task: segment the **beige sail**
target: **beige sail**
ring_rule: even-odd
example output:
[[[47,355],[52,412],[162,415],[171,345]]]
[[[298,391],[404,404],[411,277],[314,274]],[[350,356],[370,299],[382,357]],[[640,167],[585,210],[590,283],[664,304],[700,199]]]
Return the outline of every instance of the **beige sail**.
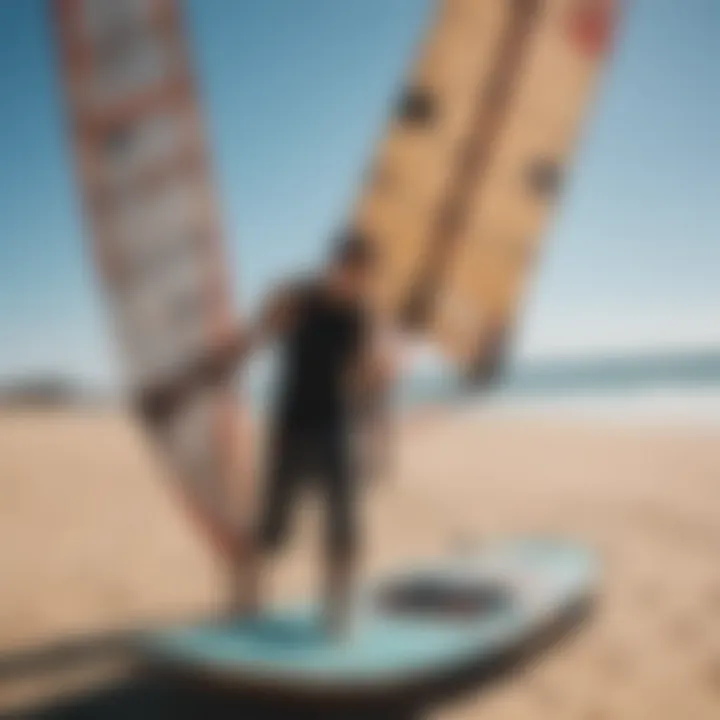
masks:
[[[374,163],[373,171],[355,211],[355,221],[378,246],[383,264],[378,291],[380,307],[425,330],[455,362],[481,374],[495,363],[516,315],[522,293],[535,262],[550,211],[555,204],[597,72],[605,56],[616,8],[613,0],[441,0],[436,17],[408,82],[408,87]]]

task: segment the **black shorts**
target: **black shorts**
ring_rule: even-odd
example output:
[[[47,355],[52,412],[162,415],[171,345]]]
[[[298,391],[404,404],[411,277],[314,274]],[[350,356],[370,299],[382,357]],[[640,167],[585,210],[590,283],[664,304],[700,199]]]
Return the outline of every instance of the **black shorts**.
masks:
[[[264,551],[274,551],[286,540],[294,504],[305,487],[311,486],[318,492],[324,505],[325,523],[325,549],[331,557],[354,555],[357,544],[355,496],[357,483],[347,434],[336,432],[312,432],[295,431],[278,433],[270,443],[259,529],[259,542]]]

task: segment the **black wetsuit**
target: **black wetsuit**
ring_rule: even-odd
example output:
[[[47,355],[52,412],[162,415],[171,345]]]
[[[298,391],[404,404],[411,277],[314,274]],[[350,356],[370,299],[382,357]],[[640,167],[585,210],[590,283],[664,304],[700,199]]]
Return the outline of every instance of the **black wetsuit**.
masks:
[[[298,492],[308,479],[315,483],[325,502],[327,522],[326,546],[330,554],[351,554],[356,546],[356,524],[354,515],[355,469],[350,444],[352,409],[348,389],[348,376],[358,359],[365,340],[367,322],[361,305],[332,297],[321,285],[299,289],[294,300],[291,326],[283,339],[283,363],[280,390],[270,435],[268,467],[265,489],[265,501],[260,530],[262,546],[268,550],[276,548],[285,537],[291,509]]]

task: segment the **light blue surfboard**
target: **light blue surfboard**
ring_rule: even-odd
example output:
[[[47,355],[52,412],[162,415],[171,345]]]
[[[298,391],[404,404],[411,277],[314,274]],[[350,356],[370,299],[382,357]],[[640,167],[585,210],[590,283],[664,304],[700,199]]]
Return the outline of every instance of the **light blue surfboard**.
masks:
[[[224,620],[182,627],[148,635],[141,640],[148,658],[164,666],[211,680],[308,692],[360,691],[407,687],[432,680],[478,663],[491,662],[529,641],[593,598],[599,572],[593,554],[575,544],[549,539],[531,538],[494,543],[480,550],[394,575],[373,584],[356,597],[353,628],[348,638],[339,643],[325,634],[318,605],[310,604],[270,611],[253,619]]]

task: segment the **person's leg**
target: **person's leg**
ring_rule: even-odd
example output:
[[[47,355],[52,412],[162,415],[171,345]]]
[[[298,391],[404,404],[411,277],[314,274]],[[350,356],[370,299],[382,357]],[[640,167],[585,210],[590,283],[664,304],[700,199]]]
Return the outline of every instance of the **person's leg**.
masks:
[[[241,408],[239,427],[223,423],[219,430],[224,433],[230,432],[233,437],[225,440],[232,449],[233,457],[234,477],[242,477],[243,482],[227,483],[236,491],[221,499],[224,504],[220,511],[228,513],[233,517],[232,532],[228,542],[229,554],[228,578],[229,584],[229,605],[228,612],[232,614],[253,614],[258,608],[260,566],[253,528],[248,521],[248,506],[252,501],[253,449],[252,426],[247,408],[243,404]],[[227,413],[234,413],[234,407],[228,406]],[[247,492],[250,485],[251,492]]]
[[[321,481],[326,503],[325,617],[329,632],[336,637],[345,635],[350,628],[352,601],[356,571],[357,538],[355,497],[356,485],[353,468],[347,443],[332,438],[325,450],[325,459]]]
[[[255,532],[251,530],[238,539],[233,564],[230,570],[230,603],[229,612],[233,615],[254,615],[259,611],[262,597],[262,551]]]
[[[258,611],[262,603],[266,558],[274,553],[281,546],[287,532],[294,499],[297,492],[299,470],[295,444],[285,439],[280,441],[273,441],[269,444],[264,485],[259,508],[259,518],[256,524],[242,541],[246,543],[246,548],[239,548],[239,562],[233,579],[234,587],[235,609],[244,613],[253,613]]]
[[[356,572],[354,555],[346,552],[335,552],[330,554],[326,562],[324,613],[327,631],[332,637],[342,638],[348,635],[351,629],[352,597]]]

